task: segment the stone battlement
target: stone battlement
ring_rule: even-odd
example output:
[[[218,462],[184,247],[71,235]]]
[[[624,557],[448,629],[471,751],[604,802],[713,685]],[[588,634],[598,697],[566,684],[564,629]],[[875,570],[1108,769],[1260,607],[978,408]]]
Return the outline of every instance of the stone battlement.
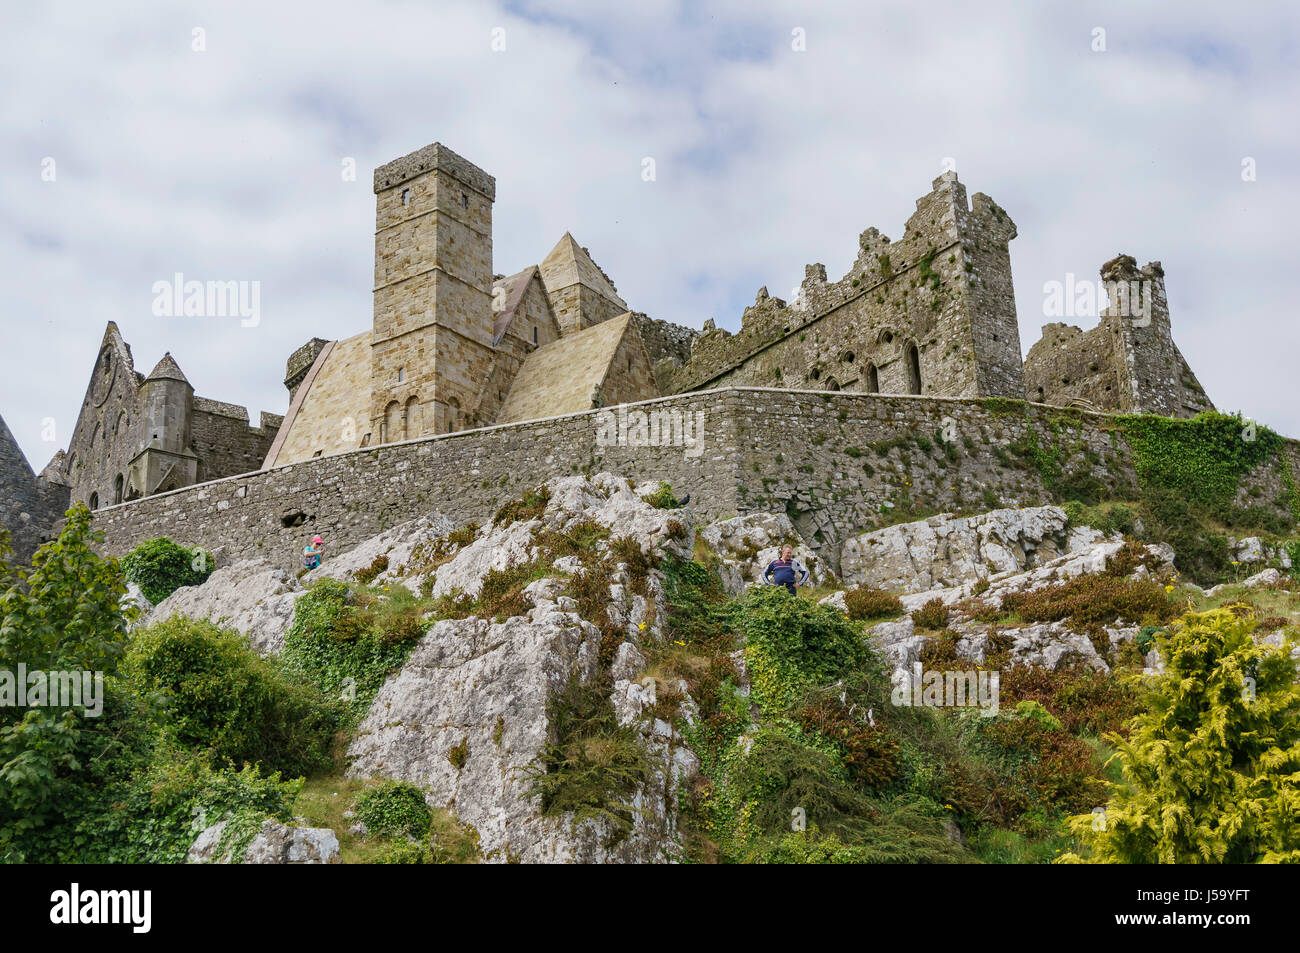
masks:
[[[495,178],[471,162],[440,143],[436,142],[375,168],[372,188],[376,194],[430,171],[442,171],[473,188],[490,201],[495,201]]]
[[[846,275],[830,283],[823,263],[808,264],[795,300],[789,303],[760,287],[754,304],[744,311],[740,330],[733,334],[709,326],[694,342],[688,361],[660,384],[666,391],[681,392],[726,384],[809,387],[877,393],[908,393],[966,397],[1025,397],[1007,244],[1017,235],[1014,223],[992,199],[979,192],[970,199],[953,171],[935,178],[931,192],[919,198],[897,243],[872,227],[860,234],[858,255]]]

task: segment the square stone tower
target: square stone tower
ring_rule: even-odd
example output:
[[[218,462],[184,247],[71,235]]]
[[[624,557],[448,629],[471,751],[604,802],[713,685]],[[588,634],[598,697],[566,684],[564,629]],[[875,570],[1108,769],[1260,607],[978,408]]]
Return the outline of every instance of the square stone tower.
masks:
[[[491,368],[493,351],[492,270],[492,208],[495,197],[495,178],[438,142],[375,169],[376,221],[370,424],[380,443],[463,429],[475,423],[472,416]]]

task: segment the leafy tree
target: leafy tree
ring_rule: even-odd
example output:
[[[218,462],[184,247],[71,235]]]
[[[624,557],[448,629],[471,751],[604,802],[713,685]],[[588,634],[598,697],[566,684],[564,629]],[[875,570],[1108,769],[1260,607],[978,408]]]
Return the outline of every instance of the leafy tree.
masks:
[[[1123,771],[1123,782],[1114,786],[1103,814],[1077,816],[1069,822],[1096,863],[1257,863],[1300,862],[1300,697],[1290,639],[1281,647],[1257,644],[1252,637],[1255,620],[1224,608],[1202,613],[1189,613],[1157,642],[1167,670],[1151,680],[1147,711],[1131,719],[1129,739],[1109,735]],[[1060,861],[1082,862],[1081,856],[1067,853]]]
[[[0,668],[16,683],[20,663],[29,671],[99,672],[111,680],[124,647],[131,610],[124,612],[120,604],[126,588],[116,559],[101,559],[92,548],[103,536],[91,531],[91,512],[82,503],[67,511],[65,526],[57,539],[44,545],[34,555],[30,575],[12,572],[0,559],[0,660]],[[59,818],[78,801],[78,785],[92,764],[121,744],[121,725],[116,718],[89,718],[84,708],[0,706],[0,855],[15,855],[14,840]],[[106,698],[106,711],[117,708],[116,702]]]

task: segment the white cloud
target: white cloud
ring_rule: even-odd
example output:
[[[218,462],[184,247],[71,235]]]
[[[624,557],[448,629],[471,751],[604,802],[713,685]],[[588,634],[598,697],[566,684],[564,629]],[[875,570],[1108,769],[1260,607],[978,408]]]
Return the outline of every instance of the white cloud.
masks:
[[[370,324],[374,166],[437,139],[496,175],[495,270],[507,273],[539,260],[566,228],[588,246],[634,308],[697,328],[707,316],[733,328],[760,283],[785,296],[815,260],[836,277],[850,265],[859,231],[873,224],[894,238],[948,155],[970,191],[989,192],[1019,224],[1012,257],[1024,349],[1038,338],[1044,281],[1089,275],[1117,251],[1164,262],[1176,338],[1215,402],[1300,436],[1300,413],[1286,386],[1300,339],[1290,313],[1292,260],[1287,232],[1298,210],[1294,8],[1278,1],[1253,14],[1204,2],[1180,4],[1178,16],[1114,3],[1086,10],[1008,3],[889,4],[721,3],[567,3],[133,4],[129,9],[56,3],[7,8],[0,16],[0,170],[0,251],[5,348],[0,348],[0,410],[38,469],[57,447],[40,441],[41,418],[54,417],[66,445],[105,321],[117,320],[143,372],[170,349],[202,395],[283,412],[283,359],[309,336],[349,336]],[[154,318],[149,312],[151,283],[179,271],[196,278],[261,280],[263,322],[243,330],[236,321]],[[58,160],[58,182],[40,181],[41,157]],[[1244,155],[1258,160],[1259,181],[1240,181]],[[340,180],[342,157],[356,157],[357,182]],[[1107,29],[1107,52],[1090,51],[1093,27]],[[642,157],[656,158],[657,182],[641,181]],[[190,50],[193,27],[206,30],[207,52]],[[492,28],[505,28],[506,52],[491,52]],[[806,30],[807,52],[790,49],[792,28]]]

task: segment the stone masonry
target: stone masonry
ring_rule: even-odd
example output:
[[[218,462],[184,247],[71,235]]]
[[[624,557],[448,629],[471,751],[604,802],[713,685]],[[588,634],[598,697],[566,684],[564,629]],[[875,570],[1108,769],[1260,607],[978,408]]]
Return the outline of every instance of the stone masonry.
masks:
[[[949,172],[934,180],[932,192],[920,198],[900,240],[895,243],[872,227],[860,235],[858,257],[844,278],[828,283],[824,264],[808,265],[797,299],[790,304],[760,288],[754,305],[744,311],[741,330],[735,334],[709,328],[693,342],[689,362],[660,382],[668,393],[731,384],[961,397],[1025,397],[1008,246],[1017,231],[1009,216],[989,197],[978,192],[971,203],[955,173]]]
[[[1188,417],[1214,407],[1173,340],[1161,263],[1152,261],[1139,271],[1134,258],[1122,254],[1103,265],[1100,271],[1109,299],[1098,325],[1086,332],[1077,327],[1061,323],[1048,324],[1025,360],[1025,380],[1028,399],[1045,403],[1127,413],[1148,412],[1174,417]]]
[[[842,542],[851,535],[895,522],[913,512],[965,511],[1052,502],[1034,464],[1014,450],[1034,436],[1072,448],[1062,461],[1065,472],[1090,472],[1115,497],[1132,491],[1136,480],[1130,450],[1107,415],[1018,403],[746,388],[724,388],[516,424],[504,425],[376,447],[231,478],[106,508],[97,516],[110,554],[121,554],[153,536],[168,535],[185,545],[201,542],[216,553],[219,563],[260,556],[285,569],[295,569],[304,538],[321,533],[330,552],[341,552],[401,522],[437,511],[459,523],[489,520],[499,506],[555,476],[612,471],[636,481],[665,480],[680,494],[690,493],[696,518],[705,521],[753,512],[785,512],[809,543],[834,565]],[[660,437],[686,413],[703,414],[700,453]],[[1300,444],[1287,441],[1288,465],[1300,469]],[[1279,483],[1281,476],[1272,472],[1248,478]],[[627,438],[610,440],[610,421],[625,420],[614,432]],[[799,427],[776,426],[772,420],[799,420]]]

